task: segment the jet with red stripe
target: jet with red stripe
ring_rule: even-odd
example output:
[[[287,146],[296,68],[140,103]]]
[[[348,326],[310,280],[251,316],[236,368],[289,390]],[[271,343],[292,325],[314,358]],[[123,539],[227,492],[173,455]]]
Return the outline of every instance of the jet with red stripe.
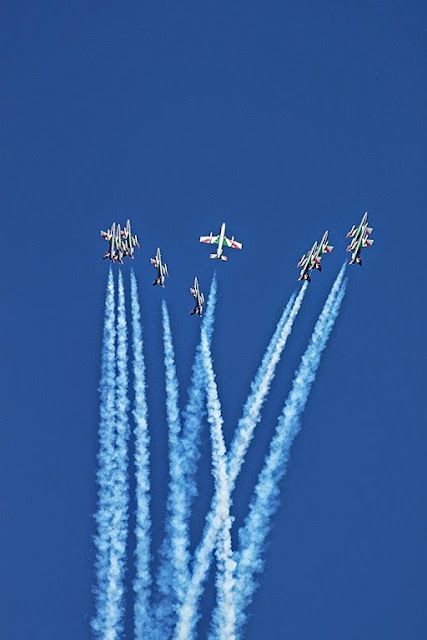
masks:
[[[152,282],[153,286],[159,284],[163,287],[165,286],[165,277],[169,276],[167,267],[166,263],[163,263],[161,255],[160,248],[158,248],[156,253],[156,257],[150,259],[152,265],[155,266],[158,271],[158,277]]]
[[[131,224],[128,218],[125,228],[121,231],[121,237],[125,240],[122,243],[124,248],[125,254],[129,256],[133,259],[134,257],[134,247],[140,248],[139,242],[136,234],[132,235],[131,228]]]
[[[228,257],[223,254],[223,248],[225,247],[238,249],[242,249],[242,244],[238,242],[234,239],[234,236],[230,239],[226,237],[225,232],[225,223],[222,223],[220,234],[216,236],[213,236],[212,231],[209,236],[200,236],[200,243],[213,244],[217,244],[218,246],[216,253],[209,254],[211,259],[218,259],[226,261]]]
[[[311,283],[311,278],[309,274],[309,270],[313,269],[315,266],[314,257],[316,253],[318,246],[316,241],[308,252],[302,256],[301,260],[298,262],[297,267],[302,267],[298,280],[306,280]]]
[[[322,269],[320,262],[324,253],[329,253],[333,250],[333,246],[328,245],[328,231],[325,231],[323,236],[313,255],[313,267],[310,268],[315,268],[321,272]]]
[[[108,251],[103,256],[104,259],[109,258],[113,262],[117,261],[123,264],[124,249],[121,237],[120,225],[113,222],[112,225],[108,231],[100,231],[102,237],[109,242],[110,247]]]
[[[358,263],[361,267],[362,261],[360,257],[361,249],[372,245],[375,240],[368,238],[374,229],[368,226],[368,215],[366,211],[358,228],[353,225],[347,235],[347,237],[353,238],[350,244],[347,248],[348,252],[353,251],[349,264]]]
[[[313,269],[322,270],[320,262],[324,253],[331,253],[333,246],[328,245],[328,231],[325,232],[319,244],[316,241],[308,253],[303,255],[300,261],[298,262],[297,267],[302,267],[298,280],[306,280],[311,283],[309,271]]]

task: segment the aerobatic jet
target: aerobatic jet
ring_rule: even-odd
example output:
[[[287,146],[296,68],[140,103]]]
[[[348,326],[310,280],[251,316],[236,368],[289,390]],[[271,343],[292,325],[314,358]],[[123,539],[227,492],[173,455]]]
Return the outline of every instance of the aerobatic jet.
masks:
[[[109,250],[105,253],[103,257],[104,259],[109,258],[113,262],[120,260],[119,256],[121,255],[121,248],[120,227],[113,222],[111,228],[106,231],[101,230],[101,236],[108,242],[110,246]]]
[[[169,275],[166,263],[162,263],[162,259],[161,255],[160,248],[158,248],[156,253],[156,257],[150,259],[152,265],[155,266],[158,271],[158,275],[156,279],[152,283],[153,285],[160,284],[163,288],[165,284],[165,277]]]
[[[297,267],[302,267],[298,280],[307,280],[308,282],[312,282],[309,274],[309,270],[313,269],[315,265],[314,259],[316,252],[318,248],[317,241],[316,241],[308,252],[309,253],[303,255],[300,261],[298,262]]]
[[[125,253],[125,255],[129,255],[133,260],[134,256],[134,247],[140,248],[139,242],[136,234],[132,236],[131,228],[131,224],[129,219],[128,219],[125,227],[121,233],[121,235],[124,240],[122,243]]]
[[[194,309],[190,313],[191,315],[198,314],[201,318],[203,311],[204,297],[203,293],[200,293],[200,290],[197,277],[194,277],[194,284],[190,291],[195,301],[195,305]]]
[[[213,236],[212,231],[209,236],[200,236],[200,242],[210,244],[216,244],[218,245],[216,253],[209,254],[211,259],[218,259],[226,261],[228,257],[223,254],[223,248],[226,247],[240,249],[242,249],[242,244],[234,240],[234,236],[230,239],[225,236],[225,223],[223,223],[221,227],[220,235]]]
[[[123,258],[126,254],[126,251],[124,243],[122,239],[122,234],[120,226],[120,224],[116,224],[116,235],[115,246],[117,253],[117,260],[120,264],[124,264],[123,259]]]
[[[352,226],[346,237],[350,237],[353,238],[350,244],[347,248],[347,251],[352,252],[352,255],[349,264],[358,263],[361,267],[362,263],[360,256],[361,249],[365,247],[373,245],[374,240],[369,238],[374,228],[368,227],[368,215],[366,211],[358,227]]]
[[[328,245],[328,231],[325,232],[320,243],[317,247],[314,253],[313,258],[313,267],[310,268],[315,268],[321,272],[322,269],[320,262],[324,253],[329,253],[333,250],[333,246]]]

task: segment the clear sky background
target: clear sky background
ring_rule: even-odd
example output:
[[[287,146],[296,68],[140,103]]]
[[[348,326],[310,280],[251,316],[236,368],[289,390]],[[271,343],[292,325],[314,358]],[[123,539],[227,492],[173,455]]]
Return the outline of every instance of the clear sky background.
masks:
[[[101,259],[106,247],[98,231],[130,217],[142,244],[133,264],[140,287],[146,348],[152,455],[152,503],[154,551],[162,539],[167,477],[167,454],[160,302],[166,297],[171,314],[183,402],[199,330],[188,288],[196,274],[206,294],[215,268],[219,278],[219,297],[213,351],[228,444],[255,370],[299,274],[295,263],[326,228],[335,250],[323,260],[324,272],[314,274],[235,494],[236,527],[240,524],[294,372],[324,300],[346,254],[346,232],[368,209],[376,243],[363,253],[364,265],[348,267],[349,285],[343,308],[324,356],[295,445],[266,554],[266,565],[251,610],[245,638],[422,640],[427,633],[425,576],[427,567],[425,368],[425,295],[427,130],[427,6],[425,2],[245,1],[170,2],[52,1],[3,1],[0,11],[1,72],[0,93],[0,205],[3,234],[1,292],[0,563],[0,635],[3,640],[89,640],[93,608],[94,514],[101,337],[108,264]],[[198,235],[216,232],[223,221],[245,248],[228,252],[228,264],[211,261]],[[212,489],[207,429],[203,447],[200,495],[193,518],[194,543],[198,537]],[[148,261],[160,245],[171,272],[165,291],[150,286],[155,273]],[[204,605],[199,637],[205,637],[214,595],[211,579]],[[132,638],[131,597],[125,638]],[[129,284],[129,260],[122,269]]]

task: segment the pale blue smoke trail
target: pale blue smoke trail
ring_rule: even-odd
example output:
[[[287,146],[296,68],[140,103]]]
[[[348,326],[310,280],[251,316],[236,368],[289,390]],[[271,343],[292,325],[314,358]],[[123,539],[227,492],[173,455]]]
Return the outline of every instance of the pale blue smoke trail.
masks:
[[[114,460],[115,402],[115,342],[116,336],[115,323],[114,278],[110,267],[108,278],[105,307],[101,369],[100,392],[100,412],[98,466],[97,476],[98,486],[98,505],[95,517],[97,525],[97,533],[95,538],[96,554],[96,583],[95,588],[96,612],[91,624],[95,637],[106,638],[106,625],[107,585],[109,570],[111,538],[112,494],[111,478]]]
[[[116,389],[116,401],[114,463],[111,470],[112,498],[112,516],[110,522],[110,560],[107,583],[106,600],[106,619],[105,640],[114,640],[119,638],[123,630],[124,606],[124,580],[126,556],[126,546],[128,530],[128,456],[127,447],[129,436],[129,427],[128,412],[129,408],[128,391],[127,346],[127,331],[125,299],[122,275],[119,271],[118,286],[117,340],[116,362],[117,366]]]
[[[279,331],[275,332],[255,378],[251,386],[251,393],[244,406],[243,415],[238,424],[237,432],[232,442],[228,459],[228,471],[230,487],[230,492],[232,492],[244,461],[245,456],[253,436],[255,428],[261,418],[261,409],[268,395],[275,373],[276,368],[293,327],[294,322],[301,307],[308,285],[307,280],[302,285],[297,297],[288,311],[293,296],[286,307],[279,325]]]
[[[255,574],[261,572],[263,567],[262,555],[266,538],[271,526],[271,519],[278,506],[280,481],[286,472],[292,443],[301,428],[300,419],[305,406],[320,363],[321,357],[339,312],[346,288],[346,282],[343,282],[345,267],[344,264],[338,275],[315,326],[310,341],[295,375],[292,387],[277,425],[268,456],[259,477],[244,525],[239,532],[239,549],[235,556],[237,564],[235,587],[235,598],[237,613],[237,626],[239,638],[246,618],[245,611],[252,598],[256,587]]]
[[[233,441],[228,457],[228,474],[229,490],[231,494],[255,428],[261,417],[260,411],[269,391],[280,357],[292,329],[294,321],[301,306],[308,283],[304,283],[296,299],[293,293],[286,307],[271,339],[251,387],[251,391],[244,408],[243,415],[239,422],[237,433]],[[216,514],[215,495],[206,519],[202,540],[196,550],[193,565],[193,570],[190,582],[186,591],[186,597],[179,610],[177,626],[175,632],[175,638],[181,640],[188,640],[194,637],[195,629],[199,616],[198,605],[209,569],[217,537],[219,520]]]
[[[205,381],[201,343],[202,332],[205,332],[210,346],[212,338],[217,295],[217,281],[216,274],[214,274],[211,285],[207,303],[207,309],[202,321],[200,337],[200,341],[196,349],[196,353],[193,365],[187,405],[183,413],[183,427],[182,436],[183,462],[185,466],[186,480],[186,487],[185,494],[186,498],[184,519],[187,527],[189,522],[192,499],[197,495],[196,477],[197,465],[200,455],[199,451],[200,433],[205,413]],[[189,550],[187,542],[187,555]]]
[[[187,568],[182,574],[182,580],[189,580],[190,553],[189,548],[190,542],[189,525],[192,500],[197,493],[195,478],[199,456],[200,431],[205,413],[205,385],[203,363],[200,343],[196,350],[195,359],[193,364],[188,403],[183,415],[183,424],[181,438],[179,444],[180,454],[179,469],[179,480],[173,484],[173,498],[170,492],[168,514],[174,510],[174,527],[166,526],[165,537],[160,550],[160,563],[157,580],[159,594],[161,594],[161,602],[156,609],[161,638],[169,637],[172,627],[176,622],[177,596],[174,585],[174,574],[171,568],[174,564],[173,555],[174,549],[180,548],[181,562]],[[202,330],[206,331],[209,342],[212,338],[217,287],[216,275],[213,276],[207,303],[207,309],[202,321]],[[177,510],[173,509],[172,500],[181,507]],[[180,595],[186,591],[184,585]]]
[[[214,274],[211,285],[207,303],[207,309],[201,325],[200,341],[197,347],[193,365],[190,385],[188,393],[188,401],[183,413],[183,426],[181,442],[182,450],[182,462],[184,466],[186,479],[185,483],[183,521],[182,527],[185,538],[186,562],[188,567],[190,562],[189,545],[189,525],[192,502],[197,495],[197,488],[196,479],[197,465],[200,455],[199,449],[200,443],[200,434],[205,414],[205,378],[201,345],[202,333],[205,332],[210,346],[211,342],[214,324],[214,318],[217,296],[217,283],[216,274]]]
[[[131,276],[131,307],[133,356],[134,404],[133,415],[134,419],[136,498],[136,515],[135,534],[136,538],[135,559],[135,575],[133,587],[135,593],[134,614],[134,624],[135,640],[143,640],[149,638],[153,624],[150,602],[152,581],[150,569],[151,551],[150,483],[150,457],[149,448],[150,440],[147,419],[148,413],[146,397],[146,375],[143,351],[143,337],[136,276],[132,269]]]
[[[166,392],[166,403],[168,427],[169,461],[169,490],[166,511],[166,538],[168,545],[162,545],[160,552],[162,556],[157,581],[160,598],[156,608],[156,618],[159,629],[159,638],[167,638],[174,623],[174,612],[178,602],[182,600],[185,588],[188,581],[188,567],[186,561],[184,542],[181,529],[183,517],[185,486],[185,475],[182,460],[180,439],[181,427],[179,404],[179,392],[170,322],[166,303],[163,299],[162,306]]]
[[[203,330],[201,339],[202,353],[206,379],[207,409],[211,435],[212,451],[212,473],[214,477],[215,489],[215,498],[219,528],[219,533],[216,547],[217,565],[217,576],[216,580],[217,592],[217,602],[213,620],[211,637],[217,640],[235,640],[235,627],[236,617],[233,594],[235,563],[233,559],[231,540],[231,532],[232,520],[230,514],[230,501],[229,484],[227,476],[227,466],[226,451],[222,428],[223,422],[217,388],[207,334]]]

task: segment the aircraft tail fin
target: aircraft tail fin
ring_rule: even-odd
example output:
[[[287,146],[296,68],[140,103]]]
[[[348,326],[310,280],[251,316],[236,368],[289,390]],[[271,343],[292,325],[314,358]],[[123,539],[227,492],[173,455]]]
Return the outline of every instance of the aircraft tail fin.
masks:
[[[221,260],[226,261],[227,261],[227,256],[226,256],[222,254],[220,257]]]
[[[210,258],[213,259],[217,258],[217,254],[215,253],[211,254],[210,253]]]

